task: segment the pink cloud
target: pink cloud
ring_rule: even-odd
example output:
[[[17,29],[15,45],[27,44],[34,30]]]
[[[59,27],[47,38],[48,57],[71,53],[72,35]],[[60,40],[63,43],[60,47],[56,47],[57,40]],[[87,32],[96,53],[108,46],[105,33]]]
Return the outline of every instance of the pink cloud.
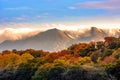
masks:
[[[1,29],[0,32],[0,43],[6,40],[17,40],[28,37],[33,36],[39,33],[41,31],[28,28],[21,28],[17,29],[11,28],[3,28],[5,29]]]
[[[90,9],[98,9],[111,10],[109,11],[114,10],[120,10],[120,0],[107,0],[103,1],[90,1],[82,3],[79,3],[74,6],[68,7],[71,9],[79,9],[83,8]]]

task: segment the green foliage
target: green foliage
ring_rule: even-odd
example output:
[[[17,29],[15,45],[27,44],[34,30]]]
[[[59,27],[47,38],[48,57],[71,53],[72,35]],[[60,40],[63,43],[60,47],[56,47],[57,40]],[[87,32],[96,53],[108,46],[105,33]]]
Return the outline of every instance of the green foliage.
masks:
[[[39,67],[37,71],[36,70],[34,77],[33,75],[32,80],[48,80],[48,75],[50,70],[52,66],[53,65],[47,63]]]
[[[99,72],[100,73],[96,73],[92,75],[89,79],[90,80],[109,80],[109,77],[105,74],[107,73],[102,74]]]
[[[47,64],[40,66],[38,70],[36,72],[32,79],[33,80],[84,80],[88,78],[86,78],[87,74],[87,71],[85,70],[81,67],[77,65],[72,65],[74,66],[70,65],[68,66],[70,67],[65,67],[64,65],[58,66],[59,65],[55,66],[52,64],[48,64],[47,62]]]
[[[115,49],[117,47],[117,43],[116,42],[112,42],[109,46],[109,49]]]
[[[0,80],[14,80],[14,71],[13,70],[9,70],[5,69],[6,70],[0,71]]]
[[[79,66],[72,66],[69,68],[68,69],[65,75],[66,80],[87,80],[87,71],[83,69]]]
[[[117,45],[116,45],[118,49],[119,47],[120,49],[120,36],[117,42]]]
[[[109,75],[116,77],[117,80],[120,80],[119,75],[120,77],[120,59],[116,62],[117,63],[113,65],[111,64],[112,65],[107,65],[106,67],[106,71],[108,74]]]
[[[112,56],[113,56],[117,59],[119,59],[120,57],[120,48],[117,49],[117,50],[113,52]]]
[[[92,62],[90,57],[82,57],[84,58],[80,58],[79,62],[82,66],[83,65],[87,63],[91,63]]]
[[[106,57],[112,55],[113,51],[114,50],[109,49],[105,51],[102,56],[102,60]]]
[[[65,68],[62,66],[56,66],[52,68],[51,68],[48,74],[48,80],[64,80],[64,76]]]
[[[42,64],[41,61],[40,61],[37,59],[32,59],[34,60],[30,60],[26,63],[24,63],[20,64],[15,73],[15,75],[14,80],[31,80],[31,78],[34,74],[36,71],[38,67],[38,66]]]
[[[69,54],[70,53],[72,55],[74,55],[74,50],[77,45],[75,44],[69,47],[68,48],[67,50]]]
[[[80,49],[78,53],[78,55],[82,57],[89,56],[89,52],[90,52],[89,48],[83,48],[85,49]]]
[[[65,60],[57,59],[54,61],[54,66],[65,66],[66,64]]]
[[[97,63],[98,58],[101,57],[102,53],[100,51],[96,51],[94,52],[90,55],[91,59],[94,63]]]

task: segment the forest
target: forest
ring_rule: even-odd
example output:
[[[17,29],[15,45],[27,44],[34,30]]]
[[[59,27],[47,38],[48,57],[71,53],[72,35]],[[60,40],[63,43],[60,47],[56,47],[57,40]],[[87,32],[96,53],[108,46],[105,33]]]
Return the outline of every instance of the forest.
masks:
[[[28,49],[24,50],[18,50],[14,49],[10,51],[11,50],[5,50],[0,53],[0,80],[120,80],[120,37],[119,38],[113,37],[106,37],[105,36],[104,41],[96,41],[98,42],[92,41],[88,43],[84,43],[74,44],[64,50],[56,52],[49,52],[41,50]]]

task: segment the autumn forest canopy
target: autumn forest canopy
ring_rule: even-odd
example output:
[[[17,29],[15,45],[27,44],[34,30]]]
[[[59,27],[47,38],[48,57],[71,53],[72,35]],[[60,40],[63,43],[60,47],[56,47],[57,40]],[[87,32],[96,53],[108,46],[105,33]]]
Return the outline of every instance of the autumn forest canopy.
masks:
[[[120,22],[120,0],[0,0],[0,80],[120,80]]]
[[[67,49],[56,52],[49,52],[41,50],[28,49],[24,50],[19,50],[13,49],[12,51],[6,50],[2,51],[0,54],[0,80],[120,80],[119,76],[120,74],[120,37],[106,37],[105,36],[104,41],[97,41],[99,42],[92,41],[88,43],[84,43],[74,44],[68,47]]]

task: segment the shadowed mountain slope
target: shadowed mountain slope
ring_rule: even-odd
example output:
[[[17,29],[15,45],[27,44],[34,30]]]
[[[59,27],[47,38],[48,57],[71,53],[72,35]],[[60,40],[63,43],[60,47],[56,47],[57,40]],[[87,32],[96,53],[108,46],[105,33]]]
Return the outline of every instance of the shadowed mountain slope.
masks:
[[[37,49],[41,49],[49,51],[56,51],[66,48],[66,44],[72,39],[63,31],[61,31],[55,28],[56,29],[51,29],[47,31],[40,33],[34,36],[30,37],[26,39],[13,41],[4,41],[4,42],[0,44],[0,50],[2,50],[9,49],[7,50],[16,49],[26,49],[30,48]]]

